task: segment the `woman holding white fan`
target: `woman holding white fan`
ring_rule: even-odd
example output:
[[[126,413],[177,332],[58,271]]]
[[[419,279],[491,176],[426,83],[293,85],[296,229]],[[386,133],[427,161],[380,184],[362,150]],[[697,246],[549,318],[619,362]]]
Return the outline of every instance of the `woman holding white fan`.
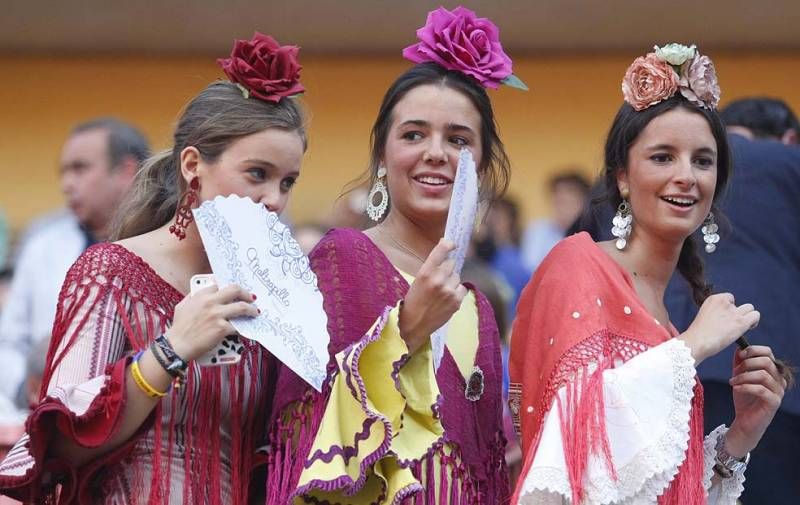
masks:
[[[285,207],[299,174],[306,143],[303,112],[293,97],[302,92],[296,46],[280,46],[272,38],[258,33],[249,41],[237,41],[230,58],[218,61],[231,81],[215,81],[189,101],[174,132],[174,147],[151,158],[142,166],[128,200],[121,205],[116,228],[117,242],[96,245],[85,252],[71,268],[62,290],[43,382],[42,400],[27,422],[27,433],[0,465],[0,491],[16,498],[37,503],[191,503],[222,504],[247,502],[252,470],[263,459],[256,450],[265,445],[268,380],[266,353],[260,345],[247,341],[238,364],[222,367],[201,367],[194,362],[235,331],[228,320],[258,315],[253,294],[237,286],[207,287],[189,298],[189,280],[194,274],[210,272],[209,262],[192,216],[193,207],[218,195],[239,194],[280,213]]]
[[[477,168],[483,197],[490,200],[505,191],[509,175],[509,162],[497,133],[492,106],[485,88],[497,88],[501,83],[522,84],[512,76],[511,61],[501,49],[496,25],[459,6],[451,12],[441,7],[429,14],[426,26],[417,31],[420,42],[404,50],[405,57],[418,64],[398,77],[386,92],[373,127],[369,176],[373,186],[367,213],[378,224],[365,232],[339,228],[328,233],[309,256],[325,300],[331,353],[335,355],[327,387],[317,394],[284,366],[280,368],[270,431],[268,503],[289,503],[296,497],[305,502],[360,503],[500,504],[508,497],[508,480],[504,461],[505,441],[502,430],[501,361],[497,327],[488,301],[472,287],[462,284],[450,255],[455,244],[443,241],[462,149],[470,152]],[[431,334],[448,322],[447,347],[435,374]]]

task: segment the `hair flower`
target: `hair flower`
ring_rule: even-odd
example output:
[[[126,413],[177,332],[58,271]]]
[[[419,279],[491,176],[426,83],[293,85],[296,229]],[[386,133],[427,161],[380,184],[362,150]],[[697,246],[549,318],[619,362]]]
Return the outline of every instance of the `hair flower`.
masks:
[[[696,45],[688,46],[676,43],[671,43],[664,46],[665,47],[654,46],[655,53],[658,58],[674,66],[679,66],[683,64],[694,57],[696,53]]]
[[[716,109],[720,99],[721,92],[713,61],[707,56],[698,54],[692,59],[683,64],[681,69],[680,92],[687,100],[703,108]]]
[[[251,40],[236,40],[229,58],[216,60],[229,79],[247,92],[242,91],[245,97],[251,96],[267,101],[277,103],[284,97],[291,97],[302,93],[306,90],[299,81],[301,66],[298,61],[299,48],[295,46],[280,46],[277,41],[270,36],[255,32]]]
[[[720,89],[714,65],[708,56],[700,55],[695,46],[672,43],[662,47],[654,46],[655,51],[635,59],[626,72],[622,82],[622,90],[625,101],[638,111],[670,98],[678,91],[689,101],[702,108],[717,109],[720,97]]]
[[[639,111],[670,97],[678,90],[678,76],[670,65],[657,57],[655,53],[649,53],[643,57],[638,57],[628,68],[622,83],[622,90],[624,98],[635,110]]]
[[[415,63],[433,62],[447,69],[461,72],[477,80],[482,86],[495,89],[504,84],[521,89],[528,90],[527,86],[512,73],[512,61],[503,50],[499,37],[499,29],[490,19],[477,17],[474,12],[461,6],[450,11],[442,7],[428,13],[426,25],[416,31],[419,42],[405,48],[402,53],[405,58]]]

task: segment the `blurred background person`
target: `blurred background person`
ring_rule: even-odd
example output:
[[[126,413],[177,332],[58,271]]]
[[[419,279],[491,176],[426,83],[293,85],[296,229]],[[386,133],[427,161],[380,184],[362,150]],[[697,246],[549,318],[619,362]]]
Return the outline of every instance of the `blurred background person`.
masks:
[[[526,228],[522,241],[522,259],[526,268],[533,272],[555,244],[567,235],[567,230],[576,221],[583,211],[589,191],[590,184],[586,177],[582,175],[582,171],[576,168],[568,171],[564,171],[552,177],[548,183],[551,212],[550,217],[535,220]]]
[[[339,228],[344,227],[362,230],[366,229],[371,223],[366,214],[368,199],[369,188],[357,181],[350,184],[358,184],[340,194],[333,204],[330,212],[325,216],[319,216],[329,228]]]
[[[475,255],[485,261],[510,289],[510,296],[507,296],[507,303],[505,309],[507,321],[511,318],[515,309],[517,299],[521,291],[531,276],[531,271],[523,264],[520,247],[520,212],[518,204],[512,198],[504,197],[491,203],[479,225],[475,233],[474,242]]]
[[[0,271],[4,271],[7,267],[10,244],[10,235],[8,223],[4,213],[0,208]],[[0,303],[0,311],[2,307]]]
[[[59,292],[68,268],[86,248],[97,242],[106,240],[110,221],[117,207],[130,186],[139,165],[149,154],[149,143],[136,128],[113,118],[99,118],[74,126],[63,146],[60,159],[60,185],[70,212],[58,212],[37,221],[36,229],[26,234],[18,255],[6,303],[0,315],[0,365],[4,379],[0,384],[0,395],[8,399],[17,397],[25,379],[27,356],[40,339],[48,339],[52,328]]]
[[[731,226],[721,226],[722,239],[713,254],[704,254],[707,278],[715,292],[732,292],[738,303],[753,303],[762,314],[760,324],[747,335],[749,343],[770,346],[776,355],[796,365],[800,363],[800,310],[794,297],[800,284],[800,148],[797,144],[800,129],[796,115],[783,101],[769,98],[746,98],[729,103],[720,114],[727,127],[734,167],[728,193],[720,202],[720,208]],[[746,505],[768,503],[772,505],[796,504],[800,498],[800,486],[796,463],[800,448],[800,389],[788,389],[780,408],[752,456],[747,472],[747,482],[741,500]],[[700,364],[697,370],[705,389],[705,430],[732,420],[731,388],[728,383],[733,351],[732,347]],[[666,293],[665,300],[674,325],[681,331],[686,329],[697,313],[688,284],[674,277]]]
[[[293,237],[295,238],[304,254],[308,255],[311,251],[322,238],[328,229],[328,227],[322,224],[314,222],[310,222],[294,226],[292,232]]]

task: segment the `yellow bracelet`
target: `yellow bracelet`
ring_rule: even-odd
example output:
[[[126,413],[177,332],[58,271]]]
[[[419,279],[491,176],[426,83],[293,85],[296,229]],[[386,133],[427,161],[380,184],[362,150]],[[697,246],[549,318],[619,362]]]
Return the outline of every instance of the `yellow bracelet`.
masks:
[[[138,362],[141,352],[134,359],[130,366],[132,376],[135,382],[140,389],[142,391],[151,398],[163,398],[168,393],[158,391],[146,381],[140,370]]]

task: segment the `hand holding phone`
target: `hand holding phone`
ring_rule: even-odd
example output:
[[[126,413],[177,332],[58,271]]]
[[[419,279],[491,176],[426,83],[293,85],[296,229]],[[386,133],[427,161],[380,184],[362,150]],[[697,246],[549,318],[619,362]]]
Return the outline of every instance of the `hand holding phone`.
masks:
[[[241,342],[238,334],[227,336],[208,352],[195,360],[201,366],[214,366],[233,365],[240,361],[244,346]],[[214,278],[213,274],[198,274],[193,276],[190,281],[190,295],[194,294],[198,291],[212,285],[216,284]]]

